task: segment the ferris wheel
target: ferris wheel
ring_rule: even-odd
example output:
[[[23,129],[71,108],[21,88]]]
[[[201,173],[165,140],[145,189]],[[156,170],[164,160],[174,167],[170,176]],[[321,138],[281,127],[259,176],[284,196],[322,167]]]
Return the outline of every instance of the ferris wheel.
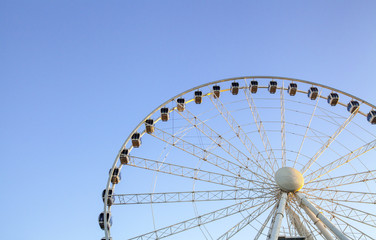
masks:
[[[337,89],[320,84],[292,78],[260,76],[248,76],[210,82],[188,90],[166,101],[145,117],[128,136],[118,153],[110,171],[108,181],[102,195],[104,210],[99,216],[99,224],[105,234],[104,239],[214,239],[307,239],[376,239],[376,130],[376,107],[366,101]],[[113,217],[117,221],[112,225]]]

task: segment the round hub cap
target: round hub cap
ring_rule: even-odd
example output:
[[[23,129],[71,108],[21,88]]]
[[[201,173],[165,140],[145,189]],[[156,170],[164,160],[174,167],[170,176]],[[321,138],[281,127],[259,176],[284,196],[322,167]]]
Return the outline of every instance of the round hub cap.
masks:
[[[297,170],[293,168],[289,167],[283,167],[278,170],[275,175],[275,180],[277,184],[283,191],[290,192],[294,192],[298,191],[303,187],[304,183],[304,179],[302,174]]]

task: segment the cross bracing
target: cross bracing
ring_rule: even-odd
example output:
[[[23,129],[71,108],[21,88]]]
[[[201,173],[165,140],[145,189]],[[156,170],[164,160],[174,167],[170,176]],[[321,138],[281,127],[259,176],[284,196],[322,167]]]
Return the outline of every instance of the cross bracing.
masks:
[[[114,225],[109,229],[104,228],[106,240],[122,231],[126,239],[184,239],[187,235],[197,239],[275,239],[279,236],[299,236],[308,239],[374,239],[372,233],[376,225],[376,212],[371,208],[376,202],[376,166],[373,160],[375,156],[375,135],[370,122],[375,106],[348,93],[320,84],[289,78],[255,76],[223,80],[202,85],[184,92],[168,100],[146,116],[128,137],[115,160],[103,197],[105,203],[103,212],[114,216]],[[280,204],[284,190],[275,174],[284,167],[295,168],[303,174],[305,184],[298,192],[292,191],[287,194],[285,204]],[[131,215],[135,213],[133,209],[149,209],[152,226],[145,221],[137,222],[138,216],[131,222],[125,213],[123,218],[116,213],[123,210]],[[290,92],[292,82],[297,87],[296,95]],[[120,162],[120,155],[125,149],[128,155]],[[123,172],[122,183],[114,173]],[[110,215],[103,214],[103,222],[108,222]],[[310,90],[317,87],[317,96],[312,95]],[[127,222],[126,232],[121,226],[121,221]],[[146,127],[145,120],[151,119],[153,124]],[[162,107],[167,115],[162,119]],[[163,224],[166,217],[171,224]],[[251,84],[258,83],[257,89]]]

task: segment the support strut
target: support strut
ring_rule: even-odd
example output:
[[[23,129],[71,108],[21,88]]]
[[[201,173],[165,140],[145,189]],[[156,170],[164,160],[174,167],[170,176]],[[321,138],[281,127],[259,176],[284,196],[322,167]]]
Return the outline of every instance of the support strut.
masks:
[[[334,240],[334,239],[331,234],[327,229],[323,223],[322,223],[320,219],[317,218],[313,212],[308,209],[305,205],[301,205],[301,206],[306,213],[313,222],[316,227],[318,228],[321,233],[325,238],[327,240]]]
[[[268,240],[277,240],[279,235],[280,229],[284,215],[287,198],[287,194],[286,192],[282,192],[280,201],[279,202],[278,208],[276,213],[274,222],[272,226],[272,230]]]
[[[325,229],[318,226],[320,225],[320,221],[315,221],[314,219],[318,218],[325,226],[331,230],[331,231],[338,239],[343,240],[349,240],[335,225],[331,223],[329,219],[328,219],[310,202],[302,193],[296,192],[295,195],[299,199],[300,203],[303,207],[303,208],[311,219],[314,221],[316,225],[327,239],[334,239],[332,238],[327,238],[325,234],[323,233],[322,229],[323,229]],[[326,228],[323,232],[327,231]],[[306,209],[306,207],[308,211],[309,210],[307,213]]]

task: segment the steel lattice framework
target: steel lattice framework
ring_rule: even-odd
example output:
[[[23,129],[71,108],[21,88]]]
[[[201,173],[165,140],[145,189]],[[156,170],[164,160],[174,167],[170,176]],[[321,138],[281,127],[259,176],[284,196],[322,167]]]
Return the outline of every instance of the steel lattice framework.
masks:
[[[105,234],[104,239],[229,239],[277,239],[281,237],[301,237],[307,240],[333,239],[376,239],[376,133],[373,125],[369,122],[376,107],[364,100],[334,88],[305,80],[280,77],[258,76],[247,76],[210,82],[188,90],[175,96],[162,104],[145,117],[127,137],[113,163],[103,195],[104,210],[99,219]],[[304,187],[296,191],[282,191],[274,176],[278,170],[287,167],[294,168],[304,176]],[[111,228],[107,226],[113,216],[116,221]],[[121,184],[119,174],[124,173]]]

